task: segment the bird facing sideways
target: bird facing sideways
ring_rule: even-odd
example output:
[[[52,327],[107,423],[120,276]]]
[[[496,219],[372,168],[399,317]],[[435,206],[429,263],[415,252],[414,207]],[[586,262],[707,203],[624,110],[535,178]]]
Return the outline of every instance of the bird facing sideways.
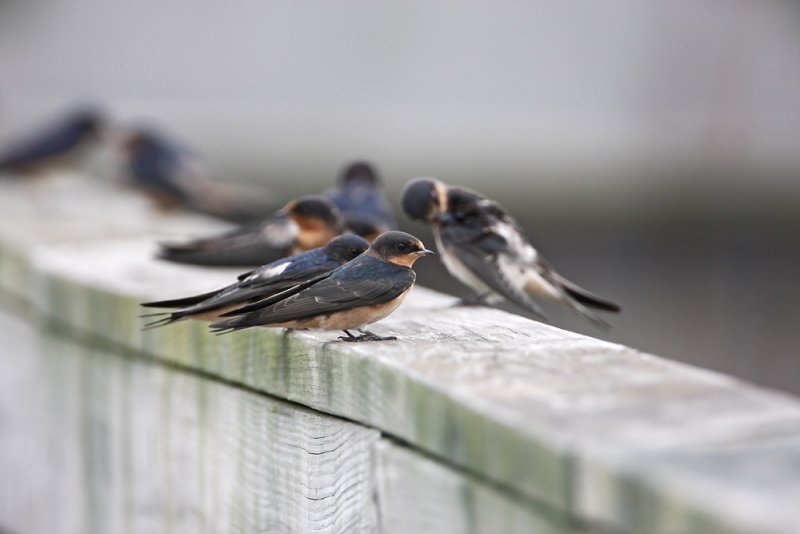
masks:
[[[277,327],[302,329],[342,330],[346,335],[338,338],[345,341],[390,340],[397,338],[379,336],[364,329],[366,325],[379,321],[393,312],[402,302],[413,286],[416,279],[412,266],[418,258],[432,254],[418,238],[403,232],[391,231],[383,234],[376,239],[365,253],[331,272],[329,276],[303,284],[260,302],[224,313],[222,317],[232,317],[211,324],[212,331],[227,332],[255,326]],[[351,328],[360,331],[362,336],[353,336]]]
[[[76,110],[44,127],[36,133],[20,139],[0,155],[0,171],[14,172],[24,175],[33,174],[53,168],[68,167],[75,165],[92,145],[99,141],[105,126],[105,118],[99,110],[88,108]]]
[[[213,180],[211,170],[201,158],[165,135],[150,128],[135,128],[125,133],[118,147],[127,184],[139,190],[149,197],[158,209],[165,212],[183,209],[203,213],[239,223],[256,219],[256,211],[233,198],[229,191],[224,190],[221,184]]]
[[[257,266],[267,264],[284,257],[325,245],[344,231],[344,221],[339,211],[328,199],[318,196],[307,196],[290,202],[268,219],[240,226],[222,235],[190,241],[186,243],[163,243],[159,254],[159,258],[174,262],[213,266]]]
[[[332,240],[323,247],[316,248],[287,258],[281,259],[239,276],[237,282],[221,289],[185,298],[144,303],[143,307],[164,308],[179,308],[175,311],[146,315],[150,317],[162,315],[168,316],[148,324],[145,328],[150,328],[170,324],[187,318],[213,320],[219,319],[221,313],[243,305],[265,299],[297,285],[326,276],[333,270],[360,255],[368,249],[369,243],[361,237],[348,233]]]
[[[609,325],[591,310],[620,312],[619,306],[578,286],[561,276],[531,245],[519,226],[499,205],[475,192],[461,188],[448,186],[440,181],[429,178],[416,178],[405,186],[402,196],[403,209],[409,217],[431,224],[435,240],[445,266],[452,275],[477,293],[476,303],[501,297],[544,319],[544,314],[534,298],[557,302],[575,310],[597,325],[605,328]]]
[[[377,172],[371,164],[363,161],[356,161],[346,166],[340,175],[338,188],[326,194],[342,213],[349,230],[365,238],[371,242],[379,235],[387,231],[396,229],[396,223],[390,206],[381,191],[381,182]]]

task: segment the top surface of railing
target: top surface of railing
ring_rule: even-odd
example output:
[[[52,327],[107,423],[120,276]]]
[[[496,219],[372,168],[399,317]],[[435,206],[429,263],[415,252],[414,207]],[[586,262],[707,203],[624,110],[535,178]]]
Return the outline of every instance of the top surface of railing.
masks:
[[[196,216],[158,216],[129,195],[79,182],[43,193],[3,183],[0,204],[0,287],[31,301],[38,310],[76,330],[267,393],[372,426],[436,457],[477,475],[525,499],[540,501],[589,523],[629,531],[729,530],[791,532],[800,520],[796,505],[800,500],[800,402],[789,396],[761,389],[727,377],[549,326],[494,309],[453,307],[453,298],[419,287],[395,314],[375,325],[374,331],[399,336],[396,342],[349,344],[337,342],[338,332],[296,332],[286,337],[278,330],[254,329],[222,336],[210,335],[202,322],[187,322],[143,332],[139,301],[177,297],[226,285],[237,271],[171,265],[151,259],[155,241],[171,235],[199,235],[222,226]]]

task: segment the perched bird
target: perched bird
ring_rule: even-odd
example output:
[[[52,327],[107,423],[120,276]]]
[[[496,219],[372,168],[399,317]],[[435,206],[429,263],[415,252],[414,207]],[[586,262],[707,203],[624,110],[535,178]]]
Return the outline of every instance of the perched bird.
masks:
[[[371,241],[384,232],[396,229],[396,225],[391,208],[380,190],[381,186],[379,177],[373,166],[366,162],[358,161],[347,166],[340,175],[338,189],[331,191],[327,195],[341,212],[344,217],[349,230]]]
[[[255,326],[282,327],[292,329],[342,330],[347,335],[339,338],[344,341],[389,340],[396,337],[382,337],[363,329],[366,325],[379,321],[390,314],[399,306],[413,286],[416,278],[412,266],[418,258],[432,254],[416,237],[402,232],[390,231],[379,236],[370,246],[367,252],[331,272],[329,276],[300,285],[275,296],[239,309],[224,313],[223,317],[231,318],[210,324],[213,331],[226,332]],[[353,336],[351,328],[360,331],[362,336]]]
[[[46,170],[52,167],[69,166],[82,156],[86,149],[99,139],[105,124],[104,116],[96,109],[79,109],[59,119],[40,131],[11,145],[4,153],[0,154],[0,171],[6,171],[27,174]]]
[[[148,328],[166,325],[188,318],[214,320],[219,319],[221,313],[242,305],[267,298],[302,283],[328,276],[331,271],[360,255],[368,249],[369,243],[361,237],[349,233],[332,239],[327,245],[276,261],[240,275],[237,282],[221,289],[198,295],[180,299],[143,303],[142,306],[160,308],[179,308],[171,312],[152,314],[147,316],[169,315],[145,326]]]
[[[491,298],[502,297],[542,318],[543,314],[533,297],[554,301],[574,309],[599,326],[609,326],[588,308],[618,313],[621,309],[617,304],[597,296],[565,279],[531,246],[523,232],[513,219],[498,205],[475,192],[457,187],[449,187],[436,179],[418,178],[407,183],[402,196],[402,207],[409,217],[431,224],[435,240],[445,266],[451,274],[478,293],[475,303],[481,303]]]
[[[168,137],[151,129],[139,128],[126,133],[120,146],[127,183],[145,193],[161,211],[169,211],[180,209],[185,209],[215,216],[235,222],[253,221],[257,216],[255,209],[244,205],[212,179],[212,174],[206,163],[198,156]]]
[[[169,261],[202,265],[227,266],[254,266],[263,265],[284,257],[324,245],[344,231],[344,222],[337,208],[326,197],[306,196],[291,202],[268,219],[244,225],[218,236],[194,240],[186,243],[163,243],[158,257]]]

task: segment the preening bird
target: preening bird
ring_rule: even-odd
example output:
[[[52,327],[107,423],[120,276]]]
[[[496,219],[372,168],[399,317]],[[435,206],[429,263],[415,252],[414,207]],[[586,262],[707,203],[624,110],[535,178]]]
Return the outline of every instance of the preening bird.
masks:
[[[575,310],[599,326],[609,326],[592,309],[618,313],[621,309],[617,304],[596,295],[569,281],[558,273],[530,243],[513,218],[494,202],[473,191],[462,188],[448,186],[442,182],[431,178],[417,178],[407,183],[402,196],[403,209],[409,217],[429,223],[444,264],[451,274],[478,294],[477,303],[500,296],[542,318],[544,314],[534,298],[557,302]]]

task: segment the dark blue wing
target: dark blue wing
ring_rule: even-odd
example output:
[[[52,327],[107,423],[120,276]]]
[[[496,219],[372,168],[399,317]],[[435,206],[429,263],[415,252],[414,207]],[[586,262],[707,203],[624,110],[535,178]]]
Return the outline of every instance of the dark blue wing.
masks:
[[[298,229],[295,223],[289,219],[275,217],[268,220],[242,226],[219,236],[175,244],[171,243],[163,244],[159,254],[160,258],[175,262],[204,265],[246,266],[267,264],[284,257],[289,254],[297,236]]]
[[[385,198],[377,188],[371,184],[360,183],[346,184],[339,189],[329,194],[331,200],[343,214],[349,228],[355,233],[362,235],[396,229],[396,224],[391,208]]]
[[[182,149],[163,139],[151,135],[150,139],[137,148],[128,161],[128,168],[130,176],[137,186],[165,195],[181,203],[185,203],[189,200],[190,196],[178,182],[177,173],[181,172],[180,164],[186,155]]]
[[[212,324],[211,328],[218,329],[243,328],[251,326],[274,324],[347,310],[365,306],[384,304],[398,297],[412,286],[415,280],[415,274],[412,269],[381,261],[368,254],[364,254],[335,270],[326,278],[263,309]]]
[[[9,169],[18,169],[38,164],[50,158],[60,156],[79,145],[89,132],[87,128],[87,114],[76,114],[54,124],[28,139],[24,139],[11,146],[7,151],[0,155],[0,168]]]

